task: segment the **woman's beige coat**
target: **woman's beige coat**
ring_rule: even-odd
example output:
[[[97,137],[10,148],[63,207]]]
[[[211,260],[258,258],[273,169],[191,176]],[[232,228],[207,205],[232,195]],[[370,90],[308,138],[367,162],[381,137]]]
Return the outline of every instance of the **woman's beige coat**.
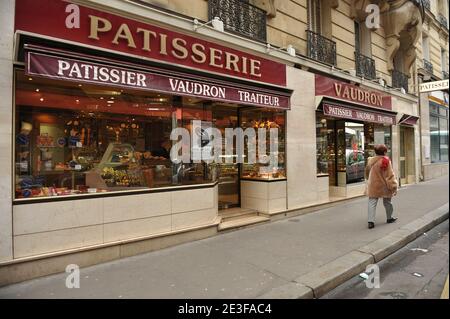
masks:
[[[382,168],[382,164],[384,156],[376,156],[368,158],[368,163],[365,169],[365,176],[367,183],[366,191],[366,195],[371,198],[391,198],[397,191],[398,183],[393,170],[392,165],[390,159],[386,168],[384,169]]]

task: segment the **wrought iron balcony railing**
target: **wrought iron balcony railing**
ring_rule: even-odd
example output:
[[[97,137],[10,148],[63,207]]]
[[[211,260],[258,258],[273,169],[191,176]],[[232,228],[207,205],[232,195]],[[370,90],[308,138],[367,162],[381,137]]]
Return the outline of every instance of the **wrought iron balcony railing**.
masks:
[[[423,65],[424,69],[430,73],[433,73],[433,64],[429,61],[425,59],[423,59]]]
[[[373,59],[362,54],[357,51],[355,53],[355,58],[356,74],[357,76],[372,80],[376,78],[376,74],[375,63],[374,59]]]
[[[437,20],[438,18],[439,23],[446,29],[448,29],[448,23],[447,19],[444,15],[440,14],[439,13]]]
[[[254,40],[266,43],[266,11],[265,11],[242,0],[208,0],[209,14],[209,21],[215,17],[219,17],[224,22],[224,30],[235,33]]]
[[[397,88],[403,88],[407,93],[408,91],[408,76],[400,71],[394,70],[392,72],[392,87]]]
[[[442,71],[442,76],[444,80],[447,79],[449,79],[449,73],[445,71]]]
[[[424,8],[425,9],[429,11],[431,10],[431,7],[430,0],[421,0],[422,4]]]
[[[336,42],[333,41],[319,34],[309,30],[307,30],[307,51],[308,57],[326,64],[336,66]]]

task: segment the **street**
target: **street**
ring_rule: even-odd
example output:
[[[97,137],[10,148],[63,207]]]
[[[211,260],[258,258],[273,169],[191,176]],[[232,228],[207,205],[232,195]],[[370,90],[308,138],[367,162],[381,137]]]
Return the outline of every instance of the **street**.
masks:
[[[367,288],[364,280],[359,275],[353,278],[322,297],[322,299],[439,299],[441,295],[448,274],[449,266],[449,222],[447,220],[379,263],[380,271],[380,288]]]
[[[196,298],[258,298],[273,289],[290,283],[300,276],[304,275],[345,255],[364,245],[384,237],[397,229],[421,218],[428,213],[448,203],[448,176],[434,180],[401,188],[394,200],[395,213],[400,219],[394,224],[387,224],[383,206],[379,205],[375,229],[367,230],[367,198],[359,198],[311,213],[222,234],[212,237],[140,255],[80,269],[80,288],[70,290],[66,286],[67,273],[57,274],[0,288],[0,298]],[[439,242],[441,249],[432,248],[425,256],[435,256],[430,267],[424,260],[427,271],[438,266],[437,260],[445,260],[448,266],[448,237],[446,242]],[[424,287],[428,278],[433,278],[445,265],[429,274],[421,268],[411,271],[424,274],[427,278],[417,278],[410,275],[400,279],[409,284],[420,281]],[[401,270],[406,262],[402,259],[391,259]],[[448,230],[448,225],[437,232],[445,235]],[[409,257],[421,255],[419,250]],[[357,292],[358,299],[366,294]],[[397,291],[398,287],[393,287],[388,291]],[[443,286],[444,278],[438,282]],[[424,241],[429,245],[434,242]],[[419,245],[414,247],[426,248]]]

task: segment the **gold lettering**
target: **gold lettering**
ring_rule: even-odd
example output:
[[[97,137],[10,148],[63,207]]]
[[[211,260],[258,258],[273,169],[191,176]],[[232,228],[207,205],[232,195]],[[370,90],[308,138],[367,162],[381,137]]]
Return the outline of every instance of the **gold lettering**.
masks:
[[[214,48],[210,48],[210,61],[209,65],[212,66],[216,67],[223,68],[223,64],[216,64],[216,60],[219,60],[220,62],[222,55],[222,51]],[[219,55],[216,55],[216,53],[219,53]]]
[[[180,38],[174,38],[172,41],[172,45],[174,49],[174,50],[171,51],[173,55],[174,56],[179,59],[185,59],[188,55],[188,51],[186,48],[186,41]]]
[[[377,104],[380,106],[384,105],[383,104],[383,100],[381,96],[377,96]]]
[[[334,83],[335,91],[337,96],[340,97],[341,95],[342,85],[338,83]]]
[[[350,91],[351,98],[352,100],[356,100],[357,98],[357,94],[358,90],[354,88],[351,88]]]
[[[261,77],[260,68],[261,61],[251,59],[250,62],[250,74],[254,76]]]
[[[111,22],[106,19],[91,15],[89,15],[90,21],[90,31],[89,38],[99,40],[98,33],[101,32],[107,32],[111,30],[112,26]],[[100,21],[103,24],[100,28]]]
[[[140,28],[137,28],[137,33],[142,32],[143,34],[143,45],[142,49],[146,51],[151,51],[151,40],[150,36],[156,37],[157,36],[155,32],[148,30]]]
[[[359,102],[363,102],[364,98],[364,92],[361,90],[359,90],[358,93],[358,100]]]
[[[366,92],[364,93],[365,97],[365,103],[370,104],[370,93],[368,92]]]
[[[205,48],[202,44],[196,43],[192,45],[192,50],[193,54],[191,57],[192,60],[197,63],[205,63],[206,59]]]
[[[248,73],[247,70],[247,57],[242,57],[242,73],[246,74]]]
[[[160,51],[159,53],[163,55],[167,55],[167,35],[165,34],[160,34]]]
[[[118,44],[118,39],[123,39],[127,40],[128,44],[127,43],[128,47],[136,48],[136,46],[133,37],[129,28],[127,24],[123,23],[119,28],[117,31],[112,43],[117,44]]]
[[[342,97],[348,99],[350,99],[349,88],[346,86],[345,85],[344,91]]]
[[[237,55],[227,52],[225,52],[226,60],[226,69],[231,70],[231,65],[233,65],[233,70],[237,72],[239,72],[239,69],[238,64],[239,58]]]

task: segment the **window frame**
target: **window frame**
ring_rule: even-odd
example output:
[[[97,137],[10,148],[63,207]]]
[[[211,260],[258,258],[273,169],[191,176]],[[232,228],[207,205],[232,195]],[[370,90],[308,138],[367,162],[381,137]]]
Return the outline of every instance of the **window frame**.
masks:
[[[448,150],[449,142],[448,132],[449,122],[449,110],[444,106],[435,103],[430,101],[429,115],[430,117],[430,152],[433,150],[433,140],[431,136],[431,121],[432,119],[436,120],[437,124],[437,132],[438,132],[436,140],[438,144],[434,148],[437,148],[438,160],[433,160],[432,152],[430,158],[431,163],[448,163],[448,151],[447,152],[447,159],[442,159],[442,146],[446,144]],[[446,138],[448,143],[441,143],[443,137],[445,140],[445,135],[442,134],[441,125],[441,120],[446,120],[447,124],[447,131],[446,129],[447,134]],[[444,110],[446,115],[443,115],[440,111]]]

